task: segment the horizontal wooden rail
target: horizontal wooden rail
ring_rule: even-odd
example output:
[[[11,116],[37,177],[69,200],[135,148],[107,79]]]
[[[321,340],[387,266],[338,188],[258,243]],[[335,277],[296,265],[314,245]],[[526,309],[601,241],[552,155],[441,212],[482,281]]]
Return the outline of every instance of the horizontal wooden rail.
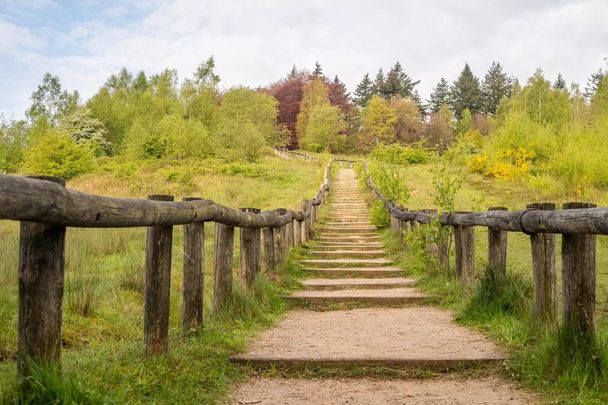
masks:
[[[516,211],[488,211],[464,213],[443,213],[439,219],[442,225],[459,226],[483,226],[505,231],[529,233],[593,234],[608,235],[608,208],[589,208],[567,209],[548,211],[535,207]],[[427,224],[431,222],[433,217],[427,213],[410,210],[406,210],[396,206],[382,194],[372,180],[365,163],[364,164],[367,185],[384,204],[387,211],[395,217],[405,221],[414,220],[420,223]]]
[[[0,219],[40,222],[52,225],[75,227],[105,228],[112,227],[141,227],[167,225],[180,225],[192,223],[212,221],[227,225],[249,228],[281,227],[294,220],[302,222],[311,215],[312,206],[320,205],[322,198],[329,188],[329,177],[330,163],[325,174],[325,179],[315,199],[310,200],[307,206],[301,212],[289,211],[281,215],[271,210],[258,214],[251,212],[244,212],[204,199],[193,201],[173,202],[107,197],[84,193],[68,189],[55,182],[38,178],[31,178],[7,175],[0,175]]]

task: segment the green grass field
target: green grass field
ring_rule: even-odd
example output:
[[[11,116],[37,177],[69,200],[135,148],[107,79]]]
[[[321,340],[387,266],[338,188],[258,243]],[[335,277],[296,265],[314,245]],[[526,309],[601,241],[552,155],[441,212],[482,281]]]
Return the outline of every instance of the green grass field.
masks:
[[[249,336],[260,328],[269,326],[286,308],[279,295],[293,285],[294,266],[289,264],[271,281],[262,276],[252,291],[243,291],[236,282],[233,303],[225,313],[211,314],[209,310],[212,291],[213,223],[205,226],[205,326],[202,333],[185,338],[181,334],[182,246],[182,228],[175,226],[173,251],[170,332],[170,351],[168,355],[146,358],[143,354],[143,307],[145,228],[121,229],[68,229],[66,248],[66,279],[64,303],[62,364],[66,379],[95,403],[209,403],[225,395],[230,383],[246,375],[248,370],[230,365],[227,361],[228,354],[243,348]],[[123,162],[111,159],[102,160],[96,172],[69,183],[68,187],[92,193],[125,197],[144,197],[148,194],[174,194],[177,199],[187,196],[200,196],[233,207],[285,208],[298,209],[301,200],[315,195],[322,180],[325,161],[282,160],[268,157],[255,164],[226,164],[219,161]],[[16,346],[17,300],[18,223],[3,220],[0,224],[0,328],[0,392],[9,392],[16,376],[14,357]],[[235,280],[238,280],[238,232],[235,238]]]

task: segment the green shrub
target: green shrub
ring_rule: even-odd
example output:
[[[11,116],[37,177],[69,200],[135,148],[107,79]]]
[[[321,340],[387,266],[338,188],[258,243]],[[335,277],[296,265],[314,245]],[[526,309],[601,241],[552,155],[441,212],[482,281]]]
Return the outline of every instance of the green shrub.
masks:
[[[429,162],[431,158],[431,152],[426,149],[420,144],[407,147],[396,143],[390,145],[378,144],[372,151],[370,155],[372,159],[392,164],[403,165],[425,163]]]
[[[371,206],[370,211],[370,219],[373,225],[380,227],[384,227],[388,226],[389,222],[389,215],[382,202],[377,200],[374,200]]]
[[[385,197],[397,205],[400,204],[404,205],[408,203],[411,194],[411,190],[407,184],[406,180],[397,167],[375,161],[369,163],[369,171],[374,183]]]
[[[233,176],[240,176],[250,178],[256,178],[263,177],[267,174],[267,170],[263,167],[255,164],[247,163],[234,163],[226,165],[222,168],[221,173],[226,175]]]
[[[25,158],[22,171],[29,174],[55,176],[61,177],[68,180],[88,172],[92,170],[94,158],[90,148],[86,145],[80,144],[76,144],[68,135],[51,132],[38,139],[25,153]]]

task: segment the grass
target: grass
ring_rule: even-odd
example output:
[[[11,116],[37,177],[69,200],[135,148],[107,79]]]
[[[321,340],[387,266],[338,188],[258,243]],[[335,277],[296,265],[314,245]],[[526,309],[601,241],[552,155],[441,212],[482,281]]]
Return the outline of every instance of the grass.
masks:
[[[484,332],[500,342],[510,354],[503,374],[523,382],[527,387],[539,391],[551,402],[568,403],[607,403],[608,397],[608,238],[602,235],[597,238],[596,318],[597,342],[587,351],[574,350],[577,344],[570,330],[564,327],[540,330],[533,326],[532,311],[533,302],[530,241],[528,236],[520,233],[508,233],[507,276],[498,280],[487,279],[483,270],[487,264],[487,229],[476,227],[476,279],[468,285],[462,284],[455,276],[454,265],[447,271],[436,266],[436,262],[426,255],[422,246],[420,232],[408,236],[406,250],[401,249],[395,236],[386,234],[387,243],[394,250],[397,258],[408,273],[417,277],[417,287],[434,295],[435,304],[455,310],[458,322]],[[470,174],[455,165],[448,171],[462,175],[462,188],[455,197],[456,210],[483,210],[493,206],[505,206],[512,210],[524,208],[525,204],[542,200],[560,202],[571,200],[568,190],[561,193],[551,190],[541,193],[522,182],[508,182],[493,180]],[[412,189],[410,209],[433,208],[432,164],[409,166],[403,170]],[[560,263],[562,258],[558,250],[558,285],[561,285]],[[606,204],[600,198],[598,204]],[[562,239],[558,236],[558,247]]]
[[[290,262],[271,280],[262,276],[251,291],[241,290],[238,280],[238,231],[235,240],[234,273],[234,297],[225,310],[215,314],[210,312],[213,279],[212,270],[214,229],[212,223],[205,224],[204,331],[186,338],[181,334],[182,248],[182,228],[174,228],[169,353],[163,356],[147,357],[143,355],[143,300],[145,229],[68,229],[66,245],[66,276],[63,323],[62,379],[49,374],[49,384],[58,391],[81,387],[92,402],[119,403],[210,403],[222,399],[231,384],[248,375],[249,370],[231,364],[226,360],[230,354],[244,349],[246,342],[255,332],[272,324],[287,309],[279,295],[296,286],[297,267]],[[185,196],[196,195],[233,207],[299,208],[300,201],[315,194],[322,179],[324,161],[282,160],[268,157],[255,164],[224,163],[216,160],[190,161],[123,162],[112,159],[99,160],[97,172],[74,180],[67,187],[98,194],[126,197],[144,197],[148,194],[166,193]],[[8,393],[2,399],[10,403],[10,391],[14,392],[17,308],[18,223],[2,221],[0,225],[0,281],[4,287],[0,290],[0,393]],[[31,403],[39,403],[48,397],[40,396]],[[44,380],[47,371],[41,370],[40,378]]]

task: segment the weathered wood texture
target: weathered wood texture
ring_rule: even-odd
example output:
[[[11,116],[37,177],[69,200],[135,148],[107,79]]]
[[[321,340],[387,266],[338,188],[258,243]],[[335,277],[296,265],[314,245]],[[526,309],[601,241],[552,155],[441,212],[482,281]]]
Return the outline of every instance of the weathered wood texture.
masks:
[[[216,223],[215,228],[214,259],[214,286],[213,307],[214,311],[218,311],[225,303],[232,293],[232,274],[233,262],[234,240],[234,229],[232,226]]]
[[[202,327],[203,322],[203,302],[204,280],[204,223],[193,223],[184,225],[183,232],[183,284],[182,323],[185,334]],[[195,200],[195,198],[186,198],[183,200],[190,201]]]
[[[464,282],[468,282],[473,279],[475,271],[475,228],[468,226],[454,226],[455,246],[455,251],[456,271],[460,279]]]
[[[486,271],[487,278],[498,279],[502,278],[506,275],[507,253],[507,232],[503,230],[489,227],[488,230],[488,259]],[[489,211],[507,211],[507,208],[503,207],[494,207],[489,209]]]
[[[557,285],[556,254],[556,235],[548,233],[530,234],[532,258],[533,286],[534,290],[534,310],[535,322],[537,326],[550,325],[557,320],[557,302],[558,304]],[[549,203],[528,204],[528,209],[543,210],[553,210],[556,208],[555,204]]]
[[[20,225],[19,280],[18,343],[18,368],[20,376],[26,377],[30,371],[28,366],[30,360],[47,366],[59,366],[61,346],[62,306],[64,283],[64,275],[65,227],[32,222],[24,221]],[[65,186],[63,180],[55,178],[40,178],[47,182],[52,182],[59,187]]]
[[[302,242],[302,224],[300,221],[294,220],[293,223],[293,227],[294,233],[293,238],[294,236],[294,245],[297,246],[301,246]]]
[[[260,250],[261,244],[260,237],[260,230],[253,228],[240,228],[240,277],[243,284],[248,288],[252,286],[255,279],[259,273],[260,269],[261,254]],[[242,208],[243,211],[256,213],[260,210],[253,208]]]
[[[274,228],[263,228],[262,231],[263,237],[264,251],[264,255],[265,269],[267,273],[272,273],[275,269],[275,259]]]
[[[562,239],[562,274],[564,317],[564,327],[574,332],[578,341],[590,344],[595,338],[595,304],[596,282],[596,235],[579,235],[563,234]],[[571,209],[592,208],[593,204],[572,202],[564,204],[563,208],[567,210]]]
[[[167,352],[168,348],[168,337],[170,302],[170,284],[172,253],[172,239],[173,227],[168,225],[148,227],[147,234],[146,257],[145,267],[146,271],[144,299],[144,345],[147,353]],[[174,196],[164,195],[152,195],[148,198],[157,201],[172,201]]]

